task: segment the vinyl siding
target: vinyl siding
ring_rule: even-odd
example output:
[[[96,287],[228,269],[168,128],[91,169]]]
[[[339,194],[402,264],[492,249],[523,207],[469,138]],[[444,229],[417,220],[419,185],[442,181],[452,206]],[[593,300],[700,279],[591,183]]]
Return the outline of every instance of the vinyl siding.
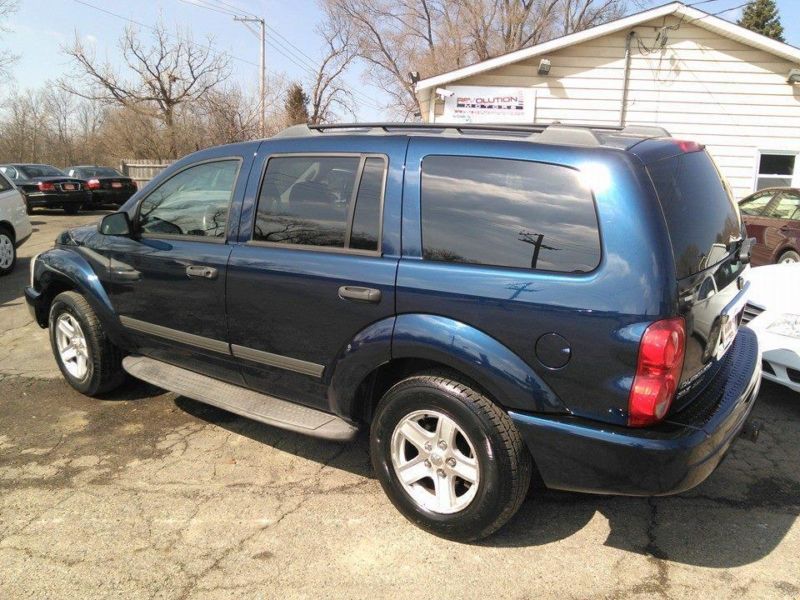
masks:
[[[691,139],[706,144],[739,198],[752,192],[759,149],[800,151],[800,85],[790,86],[785,82],[789,70],[800,66],[687,22],[670,32],[665,49],[648,54],[642,52],[636,40],[632,43],[632,52],[626,124],[655,124],[665,127],[677,138]],[[451,85],[475,85],[533,87],[537,89],[536,118],[537,122],[592,123],[615,125],[619,123],[624,73],[625,33],[615,33],[581,44],[576,44],[546,56],[552,63],[550,75],[542,78],[536,72],[541,56],[457,81]],[[647,49],[654,46],[656,33],[663,24],[678,27],[678,18],[670,17],[636,27],[637,37]]]

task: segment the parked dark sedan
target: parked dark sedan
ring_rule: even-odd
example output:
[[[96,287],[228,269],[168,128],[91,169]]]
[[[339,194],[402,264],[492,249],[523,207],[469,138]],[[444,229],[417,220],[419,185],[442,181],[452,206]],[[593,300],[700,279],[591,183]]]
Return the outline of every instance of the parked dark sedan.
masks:
[[[756,243],[752,251],[752,264],[756,266],[775,263],[800,263],[800,189],[790,188],[769,188],[757,192],[740,201],[739,206],[749,236],[756,238]]]
[[[69,176],[78,178],[83,180],[92,197],[92,204],[99,206],[112,205],[118,207],[125,203],[137,190],[137,184],[130,178],[110,167],[91,166],[74,166],[67,169]]]
[[[0,172],[10,179],[23,194],[28,214],[32,214],[32,210],[37,207],[54,208],[60,208],[69,214],[76,214],[82,206],[90,201],[90,196],[83,183],[80,179],[68,176],[60,170],[50,165],[42,164],[7,164],[0,166]]]

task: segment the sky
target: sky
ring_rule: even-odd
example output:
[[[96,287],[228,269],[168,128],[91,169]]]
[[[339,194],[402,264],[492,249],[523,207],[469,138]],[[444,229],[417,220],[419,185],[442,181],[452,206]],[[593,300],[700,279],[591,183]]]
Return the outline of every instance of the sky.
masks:
[[[15,85],[19,88],[37,87],[70,71],[70,65],[60,48],[71,41],[76,33],[88,44],[93,45],[98,57],[113,57],[122,31],[133,20],[151,28],[161,18],[173,32],[176,27],[189,28],[197,41],[202,41],[209,34],[214,36],[213,46],[232,54],[233,77],[250,89],[257,90],[258,80],[259,41],[240,23],[234,22],[233,17],[200,7],[204,0],[19,0],[19,8],[6,25],[9,30],[3,37],[3,46],[10,48],[21,57],[12,70]],[[215,0],[215,4],[229,5],[265,18],[268,26],[267,73],[280,73],[290,80],[308,79],[308,63],[315,64],[322,53],[322,40],[314,30],[322,15],[315,0]],[[383,93],[364,79],[362,68],[358,65],[347,75],[350,85],[359,92],[363,101],[356,110],[361,121],[386,119],[379,105],[386,101]],[[786,41],[800,47],[800,3],[796,0],[778,0]],[[745,0],[708,0],[694,3],[707,12],[714,13],[739,6]],[[742,11],[738,8],[719,16],[734,22]],[[646,7],[661,5],[663,1],[652,1]],[[114,17],[100,8],[120,16]]]

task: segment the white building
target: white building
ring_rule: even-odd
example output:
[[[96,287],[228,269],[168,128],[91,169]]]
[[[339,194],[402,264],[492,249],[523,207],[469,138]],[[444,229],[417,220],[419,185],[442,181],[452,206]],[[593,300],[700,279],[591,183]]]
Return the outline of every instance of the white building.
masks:
[[[800,69],[800,49],[755,33],[697,9],[677,2],[417,82],[416,89],[425,122],[589,123],[611,125],[661,125],[674,136],[705,143],[739,198],[769,185],[800,185]]]

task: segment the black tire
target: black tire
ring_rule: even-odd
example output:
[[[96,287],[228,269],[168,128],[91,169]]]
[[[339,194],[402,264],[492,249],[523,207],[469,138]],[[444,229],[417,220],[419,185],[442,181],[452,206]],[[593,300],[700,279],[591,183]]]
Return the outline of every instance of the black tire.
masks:
[[[113,390],[124,382],[125,374],[121,366],[122,352],[108,339],[96,314],[84,297],[76,292],[68,291],[57,295],[51,305],[49,316],[49,330],[51,346],[56,361],[64,377],[71,386],[78,391],[89,396],[96,396]],[[80,379],[72,375],[63,363],[57,344],[55,329],[57,320],[63,313],[68,313],[77,320],[84,335],[88,357],[88,367],[86,375]]]
[[[777,263],[796,263],[800,262],[800,253],[793,250],[789,250],[782,253],[778,259]]]
[[[0,262],[0,276],[6,275],[12,272],[15,266],[17,260],[17,256],[13,232],[4,226],[0,226]],[[2,256],[4,256],[6,252],[10,252],[10,260],[3,260]],[[8,263],[3,267],[3,262]]]
[[[69,215],[77,215],[80,209],[82,207],[78,205],[64,205],[63,208],[64,212]]]
[[[518,431],[508,415],[482,393],[456,380],[450,373],[432,372],[415,375],[401,381],[388,390],[379,403],[372,423],[370,446],[372,464],[383,489],[397,509],[414,524],[438,536],[459,541],[474,541],[492,534],[505,524],[519,509],[529,489],[532,471],[532,459]],[[407,416],[418,411],[429,411],[446,415],[465,433],[473,445],[479,468],[478,489],[470,503],[458,512],[447,514],[432,511],[418,503],[404,488],[397,475],[391,459],[391,439],[397,425]]]

